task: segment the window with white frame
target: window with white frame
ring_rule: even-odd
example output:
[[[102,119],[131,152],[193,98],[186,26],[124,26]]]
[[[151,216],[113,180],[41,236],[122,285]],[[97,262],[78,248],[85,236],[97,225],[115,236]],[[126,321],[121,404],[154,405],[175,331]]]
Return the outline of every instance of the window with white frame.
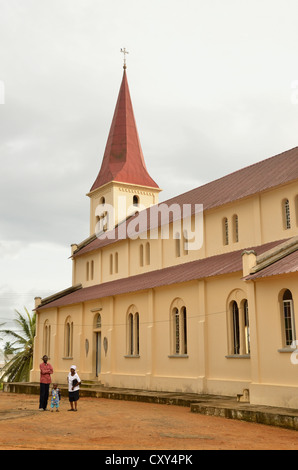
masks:
[[[282,315],[284,331],[284,346],[291,346],[296,339],[295,323],[294,310],[294,305],[291,290],[286,290],[283,295],[282,300]]]

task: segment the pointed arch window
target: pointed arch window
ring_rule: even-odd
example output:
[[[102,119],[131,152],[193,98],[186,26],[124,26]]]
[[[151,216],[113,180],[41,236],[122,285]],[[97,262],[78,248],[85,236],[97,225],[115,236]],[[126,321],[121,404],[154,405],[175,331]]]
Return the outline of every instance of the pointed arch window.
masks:
[[[43,355],[50,357],[50,348],[51,330],[51,325],[50,325],[48,320],[46,320],[44,324],[43,341]]]
[[[250,353],[250,331],[249,318],[248,301],[245,299],[243,302],[243,307],[244,327],[244,354],[249,355]]]
[[[240,334],[239,315],[239,311],[238,306],[236,301],[232,301],[232,318],[233,338],[233,354],[235,355],[239,355],[240,353]]]
[[[118,274],[119,268],[119,259],[118,252],[114,252],[116,253],[111,253],[109,257],[110,273],[111,274],[109,275]]]
[[[140,246],[140,266],[143,267],[144,265],[144,247],[142,243]]]
[[[187,344],[187,310],[181,299],[177,299],[174,303],[171,308],[171,345],[171,356],[183,356],[183,357],[187,356],[188,351]]]
[[[180,233],[176,233],[175,236],[175,248],[176,256],[177,258],[181,257],[181,240]]]
[[[288,199],[284,199],[282,204],[283,212],[283,219],[284,229],[287,230],[291,229],[291,219],[290,204]]]
[[[225,217],[223,220],[223,243],[224,245],[228,245],[229,243],[229,229],[228,218]]]
[[[241,357],[242,358],[250,358],[251,345],[250,336],[249,309],[249,305],[244,292],[242,297],[238,291],[236,296],[243,299],[239,300],[234,299],[236,295],[234,291],[227,303],[227,315],[228,337],[228,353],[227,358]]]
[[[113,262],[113,254],[110,254],[110,274],[112,275],[114,271]]]
[[[136,195],[134,195],[133,198],[133,206],[138,207],[139,205],[139,197]]]
[[[183,249],[184,255],[188,255],[188,232],[189,231],[185,230],[183,232]]]
[[[66,318],[65,326],[64,339],[65,358],[71,358],[73,355],[73,323],[71,317]]]
[[[139,351],[140,345],[139,338],[140,332],[140,328],[139,313],[134,305],[129,308],[127,316],[127,357],[139,357],[140,349]]]
[[[238,243],[239,241],[239,219],[237,214],[234,214],[232,221],[233,227],[233,241],[234,243]]]
[[[101,329],[102,325],[101,314],[99,314],[101,313],[97,314],[95,324],[95,329]]]
[[[150,244],[148,241],[146,244],[146,265],[150,265],[150,259],[151,255]]]
[[[290,290],[285,290],[285,291],[282,297],[282,317],[284,332],[283,330],[284,342],[284,346],[291,346],[293,342],[296,338],[296,329],[295,325],[294,306],[292,294]]]
[[[118,260],[118,252],[115,252],[115,256],[114,254],[115,258],[114,262],[115,268],[115,273],[118,274],[119,265]]]
[[[145,244],[141,244],[139,248],[140,252],[139,254],[140,258],[140,266],[143,267],[146,265],[150,265],[151,261],[151,250],[150,243],[148,242]]]

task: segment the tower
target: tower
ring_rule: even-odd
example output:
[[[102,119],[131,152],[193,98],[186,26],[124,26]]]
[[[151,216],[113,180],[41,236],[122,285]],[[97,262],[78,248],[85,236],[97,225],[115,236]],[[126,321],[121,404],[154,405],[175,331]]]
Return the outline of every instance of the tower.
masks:
[[[106,204],[114,208],[114,225],[120,223],[130,215],[133,207],[141,209],[149,207],[158,203],[158,195],[161,190],[156,183],[150,176],[147,170],[138,134],[129,90],[126,72],[126,64],[124,59],[124,69],[123,76],[111,126],[100,170],[88,194],[90,201],[90,235],[95,234],[95,227],[104,213],[99,210]]]

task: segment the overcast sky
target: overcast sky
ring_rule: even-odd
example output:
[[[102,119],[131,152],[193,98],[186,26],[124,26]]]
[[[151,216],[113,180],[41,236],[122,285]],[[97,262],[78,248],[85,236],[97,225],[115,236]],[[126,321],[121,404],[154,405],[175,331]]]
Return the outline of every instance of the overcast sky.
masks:
[[[298,0],[0,0],[0,101],[3,88],[5,101],[0,108],[0,322],[13,318],[15,308],[23,312],[23,305],[32,310],[34,296],[46,296],[71,285],[70,244],[81,241],[89,235],[89,200],[86,196],[99,171],[123,73],[120,48],[127,47],[127,75],[141,143],[149,173],[162,189],[161,201],[296,146],[298,142]]]

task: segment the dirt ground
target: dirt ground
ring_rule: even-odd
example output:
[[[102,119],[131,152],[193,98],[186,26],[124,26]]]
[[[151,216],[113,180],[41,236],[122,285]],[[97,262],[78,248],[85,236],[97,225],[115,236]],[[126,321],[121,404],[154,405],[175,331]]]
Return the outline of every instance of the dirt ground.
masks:
[[[176,406],[91,398],[80,398],[77,412],[68,412],[69,406],[68,399],[63,397],[59,413],[50,411],[42,412],[38,411],[38,396],[0,392],[0,450],[173,450],[238,450],[242,449],[257,450],[298,450],[298,433],[294,431],[257,424],[230,420],[224,418],[204,416],[190,412],[189,408]]]

